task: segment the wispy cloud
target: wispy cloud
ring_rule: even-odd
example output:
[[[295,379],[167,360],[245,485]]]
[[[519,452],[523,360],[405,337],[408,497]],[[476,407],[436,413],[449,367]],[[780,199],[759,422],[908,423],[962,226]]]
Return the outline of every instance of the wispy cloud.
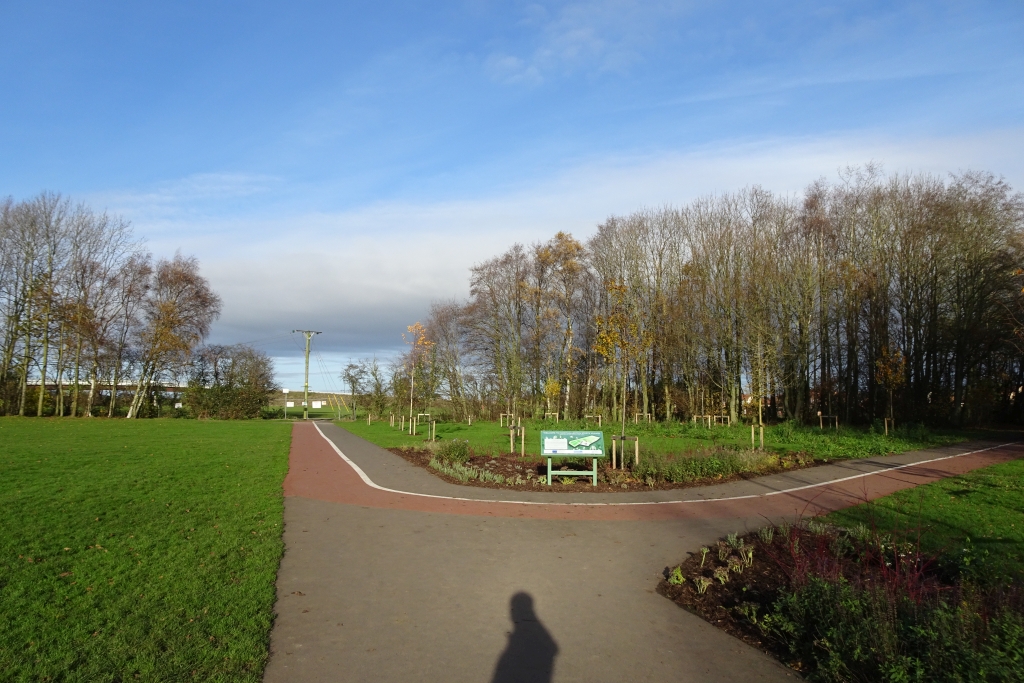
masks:
[[[91,198],[101,205],[114,207],[137,222],[149,224],[160,221],[172,221],[187,215],[191,218],[209,212],[220,212],[225,205],[267,194],[281,185],[281,179],[273,176],[251,173],[223,172],[193,174],[182,178],[157,183],[140,191],[117,191],[95,195]]]
[[[676,2],[636,2],[629,0],[593,0],[582,2],[572,2],[555,7],[538,4],[527,5],[517,26],[524,35],[515,48],[497,48],[488,55],[485,61],[487,72],[496,80],[508,83],[539,84],[552,75],[564,75],[579,72],[623,71],[641,60],[644,47],[652,44],[660,22],[670,16],[679,14],[686,5]]]

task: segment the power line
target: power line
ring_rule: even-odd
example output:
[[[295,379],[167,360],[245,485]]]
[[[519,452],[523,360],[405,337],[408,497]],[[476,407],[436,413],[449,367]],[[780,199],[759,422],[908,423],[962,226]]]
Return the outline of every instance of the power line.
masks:
[[[308,421],[308,411],[309,407],[308,392],[309,385],[308,381],[309,371],[309,360],[311,337],[322,333],[318,331],[306,330],[293,330],[292,333],[302,333],[305,337],[305,370],[304,393],[303,419]]]
[[[319,352],[318,350],[313,350],[314,356],[320,368],[321,375],[324,379],[325,383],[333,393],[337,394],[341,403],[344,403],[344,399],[341,395],[341,391],[337,389],[334,383],[333,378],[330,372],[326,361]],[[339,405],[339,420],[340,418],[340,403]]]

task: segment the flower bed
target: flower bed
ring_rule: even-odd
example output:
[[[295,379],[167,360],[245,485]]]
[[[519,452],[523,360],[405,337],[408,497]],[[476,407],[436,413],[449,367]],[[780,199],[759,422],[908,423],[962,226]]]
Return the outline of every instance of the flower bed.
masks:
[[[391,452],[445,480],[453,483],[491,488],[522,490],[537,490],[542,487],[547,490],[570,492],[613,492],[686,488],[748,478],[822,464],[801,453],[779,454],[721,448],[696,452],[675,458],[660,456],[643,456],[639,466],[630,465],[630,469],[616,470],[606,467],[607,459],[599,461],[598,487],[593,487],[588,477],[559,477],[557,472],[567,470],[590,470],[590,460],[556,460],[553,464],[553,484],[549,489],[546,484],[546,460],[535,456],[520,457],[513,454],[493,455],[480,455],[467,448],[454,457],[448,454],[453,441],[441,441],[423,448],[390,448]]]
[[[937,557],[922,553],[913,533],[882,534],[862,526],[850,529],[813,522],[791,526],[770,526],[743,536],[732,535],[713,546],[702,548],[676,567],[667,568],[659,592],[748,643],[774,655],[813,681],[865,681],[1020,680],[1024,669],[1024,596],[1016,584],[985,585],[965,580],[957,554]]]

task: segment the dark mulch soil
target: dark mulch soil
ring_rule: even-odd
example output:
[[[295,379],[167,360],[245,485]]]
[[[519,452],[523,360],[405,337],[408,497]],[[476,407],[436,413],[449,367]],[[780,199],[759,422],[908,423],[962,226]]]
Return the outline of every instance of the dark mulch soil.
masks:
[[[780,590],[788,586],[788,578],[782,568],[765,551],[765,546],[755,534],[749,534],[742,537],[745,547],[754,547],[753,564],[744,567],[742,572],[728,571],[728,581],[724,584],[714,578],[715,570],[721,568],[728,570],[730,561],[743,563],[740,552],[723,542],[710,547],[701,567],[702,552],[697,551],[679,565],[685,580],[681,585],[673,585],[667,580],[671,567],[665,570],[666,578],[657,585],[657,591],[677,604],[752,646],[785,661],[788,654],[776,643],[762,634],[760,630],[742,611],[756,608],[755,618],[767,612],[778,596]],[[695,580],[698,576],[712,580],[702,595],[699,591]],[[720,559],[720,551],[725,554],[725,560]]]
[[[558,471],[575,468],[553,461],[553,483],[549,489],[545,483],[537,483],[537,477],[542,477],[546,483],[546,461],[533,456],[522,458],[514,454],[504,454],[496,456],[474,455],[466,464],[514,479],[518,476],[533,479],[524,484],[486,482],[475,479],[465,482],[446,475],[428,465],[433,456],[429,451],[391,448],[390,452],[450,483],[494,489],[532,491],[542,490],[556,492],[580,493],[584,492],[607,493],[681,489],[755,478],[781,472],[813,467],[824,463],[813,460],[802,453],[790,454],[784,461],[787,466],[723,477],[702,479],[679,483],[657,482],[650,484],[631,478],[628,470],[613,470],[598,463],[598,484],[595,488],[588,477],[564,477],[564,484],[558,481]]]

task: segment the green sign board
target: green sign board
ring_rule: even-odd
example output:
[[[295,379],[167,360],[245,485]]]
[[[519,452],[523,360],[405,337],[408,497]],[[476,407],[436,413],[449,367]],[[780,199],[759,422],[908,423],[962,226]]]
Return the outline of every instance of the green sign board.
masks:
[[[604,437],[602,431],[541,431],[541,452],[544,457],[604,457]]]

